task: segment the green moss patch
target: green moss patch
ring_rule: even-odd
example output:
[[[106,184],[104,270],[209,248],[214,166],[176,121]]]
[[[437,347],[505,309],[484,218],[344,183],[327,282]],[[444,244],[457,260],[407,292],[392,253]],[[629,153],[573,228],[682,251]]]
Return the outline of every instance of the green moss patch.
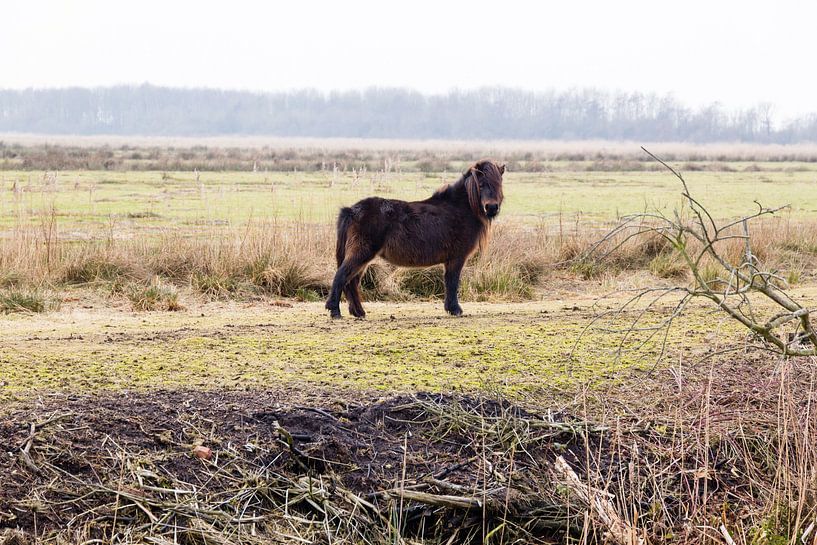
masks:
[[[214,388],[220,387],[259,388],[283,385],[393,391],[499,390],[513,392],[615,381],[628,370],[651,368],[660,349],[659,338],[636,351],[618,351],[621,334],[589,330],[574,351],[575,344],[590,319],[589,312],[568,310],[542,313],[543,304],[470,305],[464,318],[446,318],[434,304],[372,304],[369,320],[328,321],[317,302],[266,313],[235,308],[204,318],[185,312],[152,316],[149,321],[141,315],[123,315],[102,333],[91,323],[86,331],[74,323],[51,329],[39,324],[49,334],[32,337],[23,324],[11,349],[0,354],[0,376],[5,384],[0,390],[0,396],[19,395],[45,390],[92,391],[96,390],[169,387]],[[667,353],[677,355],[681,350],[699,350],[715,319],[697,315],[674,328],[667,341]]]

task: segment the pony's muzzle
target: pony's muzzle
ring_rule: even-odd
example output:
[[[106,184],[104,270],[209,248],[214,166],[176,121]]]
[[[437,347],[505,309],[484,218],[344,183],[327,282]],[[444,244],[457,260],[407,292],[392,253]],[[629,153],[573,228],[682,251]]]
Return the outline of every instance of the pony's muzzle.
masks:
[[[499,205],[497,204],[486,204],[485,207],[485,212],[487,216],[487,217],[492,218],[496,216],[498,214],[499,210]]]

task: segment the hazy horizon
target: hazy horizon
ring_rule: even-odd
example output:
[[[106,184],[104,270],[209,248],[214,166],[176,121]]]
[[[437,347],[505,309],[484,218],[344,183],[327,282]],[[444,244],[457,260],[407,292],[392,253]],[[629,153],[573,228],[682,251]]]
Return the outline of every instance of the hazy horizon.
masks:
[[[817,141],[817,115],[805,116],[787,124],[769,106],[762,104],[750,108],[730,110],[716,104],[694,109],[668,95],[612,93],[583,88],[566,92],[535,93],[499,87],[486,87],[476,90],[427,95],[403,88],[373,88],[363,91],[324,93],[312,90],[264,93],[212,90],[205,88],[185,89],[145,85],[90,88],[75,87],[58,89],[10,91],[0,89],[0,132],[29,132],[46,134],[217,135],[260,135],[322,137],[553,140],[583,140],[717,142],[729,141],[791,143]]]
[[[729,109],[745,108],[764,102],[772,103],[779,119],[786,120],[817,111],[817,103],[806,57],[811,48],[811,23],[817,14],[817,5],[782,0],[772,8],[761,2],[687,2],[682,8],[640,0],[620,3],[588,2],[533,4],[511,0],[499,6],[488,2],[443,2],[381,3],[370,0],[353,2],[271,3],[244,0],[225,5],[216,1],[166,3],[156,0],[127,4],[90,0],[37,0],[29,2],[13,1],[3,8],[8,25],[0,36],[0,50],[14,53],[0,56],[0,88],[13,89],[142,85],[236,90],[262,93],[311,88],[324,92],[364,89],[369,87],[410,88],[429,95],[498,85],[531,91],[595,88],[613,92],[670,94],[693,108],[718,101]]]

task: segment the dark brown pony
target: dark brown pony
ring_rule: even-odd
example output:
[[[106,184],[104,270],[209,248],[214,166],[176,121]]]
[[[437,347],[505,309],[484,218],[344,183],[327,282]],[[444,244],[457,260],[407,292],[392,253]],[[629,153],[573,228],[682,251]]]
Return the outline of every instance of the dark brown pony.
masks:
[[[341,316],[339,305],[342,291],[346,296],[351,315],[360,318],[365,316],[360,293],[360,280],[369,262],[378,256],[398,266],[423,267],[443,263],[445,267],[445,310],[454,316],[463,314],[457,296],[461,271],[468,257],[487,240],[492,220],[498,213],[503,200],[502,182],[505,166],[485,160],[472,165],[455,183],[443,187],[426,200],[413,202],[373,197],[362,200],[351,207],[342,208],[338,217],[336,255],[338,267],[326,305],[333,319]]]

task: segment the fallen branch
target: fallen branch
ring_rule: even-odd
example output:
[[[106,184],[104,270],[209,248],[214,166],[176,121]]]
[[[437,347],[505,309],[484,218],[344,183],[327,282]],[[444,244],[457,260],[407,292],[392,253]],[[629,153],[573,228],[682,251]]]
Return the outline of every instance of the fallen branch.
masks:
[[[619,516],[609,498],[609,494],[593,488],[582,482],[578,476],[562,456],[558,456],[553,464],[557,473],[565,483],[589,508],[605,526],[608,530],[610,538],[620,545],[644,545],[645,541],[638,530]]]

